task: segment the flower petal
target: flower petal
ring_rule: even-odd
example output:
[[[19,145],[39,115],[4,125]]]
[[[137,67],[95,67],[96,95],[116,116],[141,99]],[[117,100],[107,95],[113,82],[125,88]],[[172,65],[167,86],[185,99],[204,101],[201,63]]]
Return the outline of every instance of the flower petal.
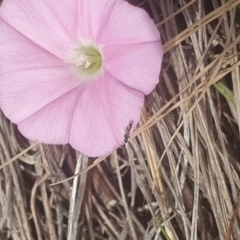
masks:
[[[104,27],[114,6],[114,4],[119,0],[99,0],[95,1],[89,0],[80,0],[82,1],[78,1],[78,27],[79,37],[84,39],[86,40],[90,40],[94,42],[96,42],[98,36]]]
[[[50,0],[52,1],[44,0],[23,0],[19,1],[13,0],[8,0],[3,2],[0,8],[0,18],[21,33],[51,53],[61,58],[65,58],[70,48],[75,42],[77,38],[77,0],[68,1],[62,0]]]
[[[92,83],[87,85],[82,93],[76,106],[75,113],[73,117],[72,126],[69,142],[74,148],[87,155],[93,157],[101,156],[109,153],[124,142],[125,129],[132,120],[135,126],[138,123],[142,106],[144,101],[144,94],[127,87],[112,76],[106,73],[105,76]]]
[[[152,42],[150,43],[134,44],[128,45],[110,46],[106,46],[103,48],[104,56],[104,68],[108,71],[118,79],[128,86],[140,91],[146,95],[150,93],[159,81],[159,77],[163,53],[162,46],[160,42]]]
[[[42,108],[62,95],[66,93],[72,89],[78,86],[64,69],[54,68],[56,69],[44,69],[26,70],[17,74],[13,73],[1,76],[0,81],[0,102],[1,108],[4,113],[11,121],[15,123],[19,123],[33,114]]]
[[[146,11],[140,8],[130,5],[128,2],[120,0],[115,0],[114,6],[111,11],[107,10],[100,13],[102,15],[106,14],[108,17],[107,21],[104,21],[104,26],[101,30],[100,34],[98,38],[98,43],[104,46],[107,45],[117,45],[148,42],[154,42],[160,40],[160,35],[158,30],[152,19],[149,16]],[[99,17],[99,21],[101,21],[101,17]],[[98,12],[94,13],[99,15]]]
[[[81,89],[77,88],[73,90],[60,97],[43,108],[19,124],[18,127],[21,133],[26,137],[32,140],[37,141],[44,143],[51,144],[64,144],[68,143],[70,130],[71,128],[72,116],[74,112],[75,106],[79,97]]]
[[[78,82],[73,78],[71,69],[58,58],[33,43],[1,20],[0,21],[0,26],[1,30],[0,39],[0,63],[0,105],[3,111],[8,118],[15,123],[18,123],[31,115],[50,102],[72,89],[78,86]]]
[[[67,65],[61,60],[45,50],[34,43],[21,34],[2,20],[0,18],[0,28],[1,32],[0,37],[0,63],[1,61],[0,68],[0,76],[7,73],[12,73],[26,70],[31,69],[37,69],[42,68],[48,66],[49,68],[54,67],[63,67]]]

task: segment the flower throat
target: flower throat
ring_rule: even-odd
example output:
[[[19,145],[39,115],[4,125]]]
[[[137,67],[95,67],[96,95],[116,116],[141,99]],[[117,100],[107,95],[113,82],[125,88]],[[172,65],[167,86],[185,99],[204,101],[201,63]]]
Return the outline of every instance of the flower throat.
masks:
[[[77,72],[81,75],[83,75],[87,77],[92,77],[96,76],[100,72],[102,68],[102,64],[103,60],[102,55],[99,50],[95,48],[92,46],[88,46],[86,47],[82,47],[76,50],[75,55],[77,55],[77,57],[74,61]]]

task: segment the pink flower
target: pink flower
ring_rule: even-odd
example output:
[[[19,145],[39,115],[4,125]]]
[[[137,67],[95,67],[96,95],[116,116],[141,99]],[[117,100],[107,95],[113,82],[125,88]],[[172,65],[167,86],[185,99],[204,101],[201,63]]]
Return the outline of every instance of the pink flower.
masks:
[[[144,95],[149,94],[158,82],[161,62],[163,53],[158,30],[145,11],[133,6],[122,0],[4,0],[0,9],[0,106],[5,115],[16,124],[23,135],[32,140],[50,144],[64,144],[69,143],[76,149],[89,156],[99,156],[109,153],[124,142],[124,130],[131,120],[136,125],[139,120],[141,108],[144,102]]]

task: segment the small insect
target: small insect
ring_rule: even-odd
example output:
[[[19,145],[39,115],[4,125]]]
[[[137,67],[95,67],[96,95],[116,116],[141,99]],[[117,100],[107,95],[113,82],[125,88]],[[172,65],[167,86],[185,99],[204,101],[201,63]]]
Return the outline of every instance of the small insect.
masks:
[[[127,143],[130,136],[129,135],[133,125],[133,121],[131,120],[125,129],[124,140],[125,143]]]

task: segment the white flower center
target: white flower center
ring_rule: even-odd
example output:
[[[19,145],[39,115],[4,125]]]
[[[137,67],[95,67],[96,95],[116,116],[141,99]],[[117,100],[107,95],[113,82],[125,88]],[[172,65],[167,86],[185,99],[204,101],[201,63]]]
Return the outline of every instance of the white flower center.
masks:
[[[101,51],[96,47],[93,45],[89,45],[87,46],[83,46],[76,49],[73,52],[71,63],[74,64],[74,70],[80,79],[84,80],[88,80],[94,78],[95,78],[100,75],[102,71],[103,59]]]

